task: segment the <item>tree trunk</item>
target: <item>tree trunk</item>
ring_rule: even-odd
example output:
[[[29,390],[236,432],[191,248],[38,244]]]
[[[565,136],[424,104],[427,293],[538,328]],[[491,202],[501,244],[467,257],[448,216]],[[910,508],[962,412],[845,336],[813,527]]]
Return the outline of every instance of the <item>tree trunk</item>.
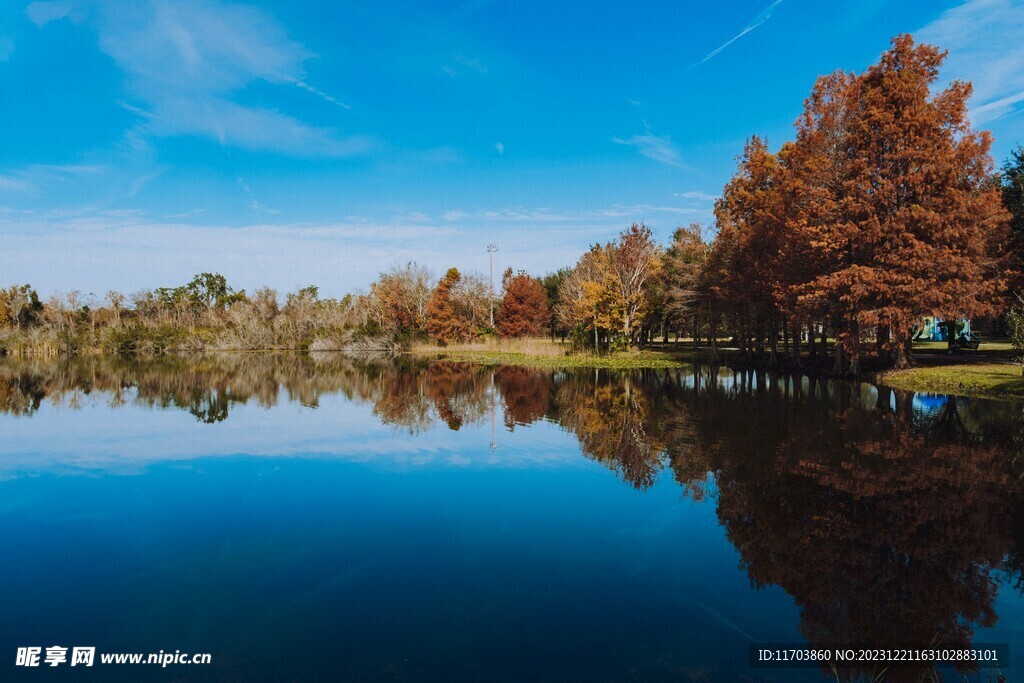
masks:
[[[835,347],[833,368],[832,373],[835,376],[840,376],[843,372],[843,365],[845,361],[845,354],[841,345],[837,343]]]
[[[797,324],[793,326],[792,335],[792,351],[791,362],[794,368],[799,368],[801,365],[801,336],[802,324]]]
[[[879,326],[876,331],[876,353],[879,363],[883,366],[888,366],[891,360],[889,350],[889,345],[891,334],[889,326]],[[900,356],[899,351],[896,356]]]
[[[904,341],[901,340],[895,347],[895,356],[893,364],[893,368],[897,370],[907,369],[913,366],[907,354],[907,346]]]
[[[713,367],[718,365],[719,362],[717,344],[717,321],[713,314],[710,320],[710,339],[711,345],[710,362]]]
[[[851,340],[850,345],[851,349],[849,354],[849,375],[853,377],[859,376],[860,370],[860,363],[862,350],[861,347],[861,332],[858,321],[855,318],[849,321],[850,337]]]
[[[893,362],[893,370],[905,370],[910,367],[910,361],[906,356],[906,347],[902,344],[896,344],[896,356]]]

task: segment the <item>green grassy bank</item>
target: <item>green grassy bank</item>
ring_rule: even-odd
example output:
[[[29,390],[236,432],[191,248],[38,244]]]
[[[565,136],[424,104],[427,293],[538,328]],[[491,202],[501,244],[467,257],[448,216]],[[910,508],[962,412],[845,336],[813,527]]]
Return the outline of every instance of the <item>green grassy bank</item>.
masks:
[[[885,373],[878,378],[881,383],[897,388],[921,392],[941,393],[1006,400],[1024,400],[1024,379],[1019,365],[1004,363],[986,363],[977,363],[947,364]]]

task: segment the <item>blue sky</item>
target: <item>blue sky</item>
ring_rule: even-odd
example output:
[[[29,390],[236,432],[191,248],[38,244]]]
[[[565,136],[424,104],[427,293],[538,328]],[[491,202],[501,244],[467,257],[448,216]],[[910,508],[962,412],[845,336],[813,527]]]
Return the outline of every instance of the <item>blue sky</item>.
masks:
[[[381,270],[414,258],[435,269],[486,270],[486,243],[502,244],[496,264],[539,273],[572,263],[591,242],[608,240],[633,221],[645,221],[664,240],[677,225],[711,219],[711,207],[748,135],[764,134],[775,147],[785,140],[816,77],[839,68],[860,71],[876,60],[894,34],[907,32],[951,50],[943,76],[973,81],[972,120],[995,135],[994,155],[999,163],[1024,137],[1024,6],[1020,0],[818,2],[806,0],[700,3],[646,0],[584,3],[489,0],[354,3],[196,0],[11,0],[0,4],[0,281],[33,283],[41,292],[135,290],[182,283],[197,271],[220,270],[240,289],[267,284],[284,291],[315,283],[330,297],[366,286]]]

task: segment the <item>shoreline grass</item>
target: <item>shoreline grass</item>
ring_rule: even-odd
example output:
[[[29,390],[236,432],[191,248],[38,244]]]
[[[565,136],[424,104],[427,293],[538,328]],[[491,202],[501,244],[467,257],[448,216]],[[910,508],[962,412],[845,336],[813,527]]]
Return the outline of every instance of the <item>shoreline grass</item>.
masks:
[[[505,365],[539,368],[657,369],[685,367],[704,359],[708,349],[702,348],[695,351],[689,343],[658,349],[618,352],[606,355],[587,353],[570,353],[567,345],[548,339],[503,339],[494,338],[480,342],[443,347],[425,344],[417,345],[408,351],[409,355],[488,366]],[[869,377],[877,383],[904,390],[1016,401],[1024,400],[1024,379],[1019,365],[1007,362],[1011,349],[1009,343],[1000,340],[987,342],[986,353],[946,356],[944,343],[931,342],[915,344],[914,351],[919,360],[929,364],[907,370],[882,372]]]
[[[879,383],[895,388],[921,392],[938,393],[974,397],[1017,401],[1024,400],[1024,379],[1019,365],[1007,363],[976,363],[972,364],[948,364],[881,373],[876,379]]]
[[[650,369],[679,368],[691,365],[690,361],[673,358],[668,354],[656,352],[625,352],[603,356],[572,354],[561,356],[536,356],[517,352],[477,350],[473,351],[454,351],[436,350],[432,352],[417,351],[412,354],[420,356],[432,355],[447,361],[469,363],[487,366],[503,365],[542,368],[587,368],[610,369]]]
[[[606,354],[572,351],[568,344],[546,338],[504,339],[489,338],[476,342],[442,347],[431,344],[417,344],[403,354],[408,357],[430,358],[486,366],[502,365],[549,369],[569,369],[576,368],[626,370],[683,368],[708,361],[708,347],[694,349],[691,342],[659,344],[640,350],[619,351]],[[985,343],[984,352],[950,355],[945,354],[945,344],[940,342],[914,343],[914,355],[920,366],[906,370],[865,373],[864,378],[879,384],[905,390],[1024,402],[1024,377],[1018,364],[1010,362],[1012,351],[1009,343],[1002,340],[992,340]],[[262,351],[227,351],[227,353],[279,353],[283,350],[268,350]],[[736,349],[723,348],[723,362]]]
[[[507,339],[494,338],[475,343],[451,345],[444,347],[426,344],[416,345],[406,353],[413,356],[428,356],[451,361],[490,366],[503,365],[542,368],[654,369],[686,367],[692,363],[694,353],[681,350],[675,351],[643,350],[615,352],[601,355],[590,353],[571,352],[567,344],[547,339]]]

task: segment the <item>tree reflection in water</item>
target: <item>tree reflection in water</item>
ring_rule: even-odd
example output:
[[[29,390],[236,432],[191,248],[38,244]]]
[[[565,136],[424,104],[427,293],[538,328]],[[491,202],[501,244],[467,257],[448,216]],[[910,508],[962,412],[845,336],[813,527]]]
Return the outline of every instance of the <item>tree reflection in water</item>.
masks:
[[[997,620],[993,607],[999,570],[1020,590],[1024,517],[1019,463],[1024,430],[1022,405],[914,395],[866,384],[693,369],[617,372],[587,370],[538,371],[514,367],[489,368],[445,363],[354,364],[337,356],[236,355],[188,360],[166,358],[136,362],[117,358],[86,358],[56,362],[6,360],[0,364],[0,412],[29,417],[46,399],[72,408],[86,395],[99,392],[113,407],[128,402],[154,407],[186,409],[204,423],[228,419],[233,405],[252,401],[267,407],[286,399],[316,408],[323,394],[341,393],[353,401],[369,403],[379,420],[414,435],[442,423],[452,430],[487,420],[496,390],[508,431],[547,419],[575,436],[584,455],[616,472],[629,485],[644,490],[667,468],[691,498],[714,497],[718,517],[754,586],[781,585],[801,606],[801,630],[811,644],[855,643],[969,645],[975,625],[990,626]],[[920,680],[929,670],[891,669],[886,680]],[[879,672],[839,671],[842,680]]]

